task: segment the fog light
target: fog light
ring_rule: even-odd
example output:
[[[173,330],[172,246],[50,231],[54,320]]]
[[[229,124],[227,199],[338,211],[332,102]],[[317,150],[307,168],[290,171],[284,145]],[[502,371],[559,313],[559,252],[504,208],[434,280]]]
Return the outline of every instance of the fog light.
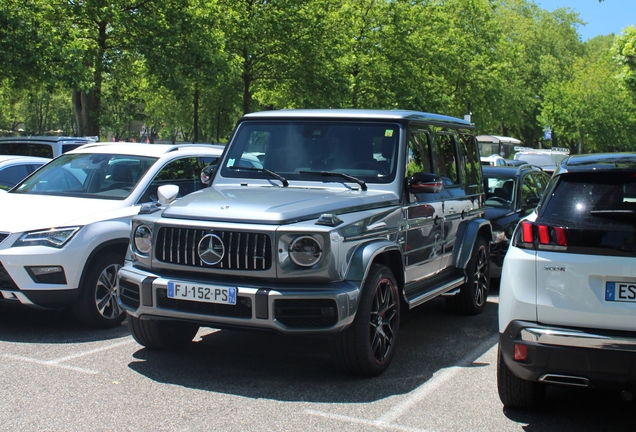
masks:
[[[28,266],[30,267],[25,267],[26,271],[34,282],[44,284],[65,284],[67,283],[64,271],[62,266],[40,266],[42,267]]]
[[[63,271],[62,267],[58,266],[50,266],[46,267],[29,267],[29,268],[35,276],[47,275],[49,274],[61,272]]]
[[[526,345],[518,344],[514,344],[514,360],[517,361],[525,361],[527,357],[527,347]]]

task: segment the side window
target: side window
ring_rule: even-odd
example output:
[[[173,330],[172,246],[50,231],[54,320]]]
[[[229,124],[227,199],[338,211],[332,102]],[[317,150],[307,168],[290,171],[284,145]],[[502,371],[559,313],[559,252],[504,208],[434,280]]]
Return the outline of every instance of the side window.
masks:
[[[204,158],[188,157],[174,160],[166,164],[157,174],[139,201],[140,202],[149,202],[157,200],[157,190],[159,186],[170,184],[179,186],[179,198],[201,189],[206,186],[201,181],[200,174],[202,169],[215,161],[208,157]]]
[[[435,160],[435,172],[441,176],[446,186],[457,185],[459,184],[459,180],[458,159],[455,148],[455,140],[452,135],[445,133],[438,133],[435,138],[432,149]]]
[[[28,175],[28,171],[26,165],[14,165],[6,168],[0,171],[0,189],[10,189],[22,180]]]
[[[523,177],[521,188],[521,196],[522,204],[526,202],[530,198],[541,197],[541,192],[537,188],[533,175],[527,175]]]
[[[464,177],[469,186],[479,186],[482,182],[482,172],[477,141],[473,135],[463,134],[465,135],[460,135],[460,143],[459,147],[460,159],[460,166],[464,173]]]
[[[408,178],[415,173],[420,172],[432,173],[433,172],[430,154],[430,139],[428,133],[425,131],[416,131],[409,131],[408,157],[406,174]]]

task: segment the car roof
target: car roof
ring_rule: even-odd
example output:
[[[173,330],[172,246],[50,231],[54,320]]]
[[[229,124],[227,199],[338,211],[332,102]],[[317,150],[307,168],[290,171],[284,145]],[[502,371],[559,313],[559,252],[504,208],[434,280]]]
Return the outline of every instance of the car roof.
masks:
[[[9,143],[20,143],[24,142],[29,143],[53,143],[57,142],[74,143],[84,143],[93,142],[97,141],[92,137],[88,137],[48,136],[17,136],[15,137],[0,137],[0,143],[6,142]]]
[[[513,177],[522,173],[522,171],[529,171],[544,172],[541,168],[533,165],[527,164],[517,166],[482,166],[482,170],[485,177],[491,177],[502,175]]]
[[[221,156],[225,146],[213,144],[156,144],[138,143],[116,142],[101,142],[99,143],[93,143],[84,145],[74,150],[67,152],[67,154],[86,153],[100,153],[104,154],[113,153],[131,155],[156,157],[158,158],[168,153],[180,151],[190,153],[201,153]]]
[[[16,161],[28,163],[31,162],[43,162],[45,163],[51,160],[50,158],[46,158],[33,156],[11,155],[0,155],[0,163],[12,161]]]
[[[509,143],[519,145],[524,143],[521,140],[511,137],[494,135],[479,135],[475,137],[479,143]]]
[[[564,172],[578,172],[622,170],[632,171],[636,170],[636,153],[600,153],[596,154],[572,155],[564,159],[559,166],[556,174],[560,174]]]
[[[323,119],[332,118],[342,119],[346,118],[350,119],[392,120],[425,121],[429,122],[454,125],[472,129],[475,127],[473,123],[465,120],[449,116],[409,110],[390,110],[356,109],[286,109],[284,110],[276,110],[251,113],[244,115],[242,119],[258,119],[273,118],[284,119],[308,119],[319,118]]]

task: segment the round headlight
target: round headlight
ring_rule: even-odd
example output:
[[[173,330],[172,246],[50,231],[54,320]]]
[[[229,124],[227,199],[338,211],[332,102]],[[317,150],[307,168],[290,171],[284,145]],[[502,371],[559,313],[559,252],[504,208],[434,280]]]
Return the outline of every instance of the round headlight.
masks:
[[[147,255],[151,251],[152,245],[152,232],[150,228],[146,225],[139,225],[135,230],[133,239],[135,248],[139,253],[143,255]]]
[[[322,250],[320,245],[316,239],[310,236],[303,236],[295,239],[289,246],[289,256],[292,262],[299,266],[308,267],[312,266],[318,262],[322,255]]]

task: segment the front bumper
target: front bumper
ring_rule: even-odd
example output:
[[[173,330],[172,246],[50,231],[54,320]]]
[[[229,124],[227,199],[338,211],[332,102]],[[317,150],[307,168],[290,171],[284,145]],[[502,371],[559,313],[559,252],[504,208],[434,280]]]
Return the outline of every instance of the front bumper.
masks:
[[[524,380],[549,383],[601,388],[614,388],[619,389],[636,388],[636,332],[562,328],[542,325],[534,322],[512,321],[500,336],[500,346],[504,361],[513,373]],[[526,360],[514,361],[514,344],[526,345],[527,349]]]
[[[326,285],[278,285],[265,283],[259,284],[231,284],[224,280],[207,280],[185,279],[180,276],[174,279],[188,282],[229,286],[237,287],[237,305],[214,304],[172,299],[167,297],[167,288],[169,279],[127,265],[119,272],[119,304],[130,314],[141,319],[171,319],[195,322],[203,326],[218,328],[234,328],[271,330],[285,334],[324,334],[338,332],[353,322],[358,305],[360,286],[352,281],[343,281]]]

